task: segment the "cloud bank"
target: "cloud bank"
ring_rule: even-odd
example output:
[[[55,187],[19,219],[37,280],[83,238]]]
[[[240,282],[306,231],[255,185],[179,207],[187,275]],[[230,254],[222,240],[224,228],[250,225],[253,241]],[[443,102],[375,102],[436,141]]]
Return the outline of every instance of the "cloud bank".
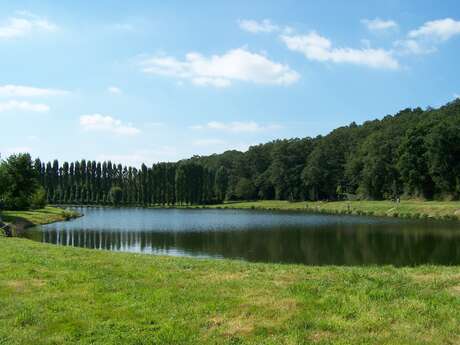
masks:
[[[58,26],[55,24],[47,20],[28,12],[18,12],[17,16],[8,18],[4,22],[0,23],[0,39],[12,39],[21,37],[26,36],[35,32],[54,32],[58,30]]]
[[[243,48],[239,48],[228,51],[222,55],[214,55],[207,57],[201,54],[193,52],[186,54],[185,60],[179,60],[174,57],[166,56],[156,56],[146,60],[141,63],[142,69],[145,73],[168,76],[184,80],[189,80],[195,85],[201,86],[226,87],[230,86],[235,81],[247,82],[266,85],[289,85],[294,83],[299,80],[300,76],[296,71],[292,70],[289,66],[274,62],[263,55],[251,52]]]
[[[389,69],[398,69],[400,66],[398,61],[393,57],[391,52],[383,49],[363,48],[364,49],[344,48],[339,48],[333,47],[332,42],[325,37],[313,31],[305,35],[282,35],[281,38],[289,50],[302,53],[307,59],[321,62],[344,63],[367,66],[372,68]]]
[[[38,112],[40,113],[47,112],[51,109],[48,105],[39,103],[33,103],[26,101],[9,100],[9,101],[4,102],[0,102],[0,112],[16,111],[31,112]]]
[[[91,131],[95,131],[108,132],[122,135],[126,135],[130,136],[140,134],[140,129],[136,128],[129,124],[126,125],[122,123],[122,121],[107,115],[95,114],[88,115],[84,115],[80,116],[80,125],[84,130]]]

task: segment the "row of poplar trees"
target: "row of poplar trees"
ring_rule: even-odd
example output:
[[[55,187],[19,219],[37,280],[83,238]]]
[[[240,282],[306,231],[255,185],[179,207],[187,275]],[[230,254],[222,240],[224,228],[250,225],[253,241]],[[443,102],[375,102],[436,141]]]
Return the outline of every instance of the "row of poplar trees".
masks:
[[[206,168],[201,165],[191,162],[167,163],[159,163],[149,167],[142,163],[141,169],[114,164],[110,161],[99,162],[83,160],[69,163],[65,162],[61,165],[56,159],[52,162],[44,163],[36,158],[34,166],[39,173],[40,181],[46,192],[48,202],[54,204],[103,204],[138,205],[176,205],[207,204],[221,202],[225,196],[228,184],[228,174],[224,166],[216,170]]]

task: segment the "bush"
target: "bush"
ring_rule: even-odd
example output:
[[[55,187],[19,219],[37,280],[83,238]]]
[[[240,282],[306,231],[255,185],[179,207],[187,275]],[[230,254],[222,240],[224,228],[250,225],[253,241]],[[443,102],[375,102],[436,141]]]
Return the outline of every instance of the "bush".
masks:
[[[4,200],[5,209],[14,210],[26,210],[30,208],[30,198],[24,195],[14,197],[9,194],[5,195],[3,200]]]
[[[32,209],[40,209],[45,207],[47,203],[47,201],[46,192],[44,188],[40,186],[32,195],[30,199],[30,204]]]
[[[76,218],[79,215],[76,212],[72,211],[66,209],[66,210],[63,211],[63,217],[66,219],[64,220],[68,220]]]

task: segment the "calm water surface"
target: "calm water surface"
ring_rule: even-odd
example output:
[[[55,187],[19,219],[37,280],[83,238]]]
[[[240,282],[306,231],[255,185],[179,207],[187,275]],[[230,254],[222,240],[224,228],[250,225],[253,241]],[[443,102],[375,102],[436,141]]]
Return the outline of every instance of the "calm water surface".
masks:
[[[458,223],[402,220],[387,218],[344,216],[233,210],[148,209],[136,208],[76,208],[86,216],[75,220],[47,225],[31,229],[25,236],[36,241],[89,248],[139,253],[218,258],[231,258],[263,262],[300,263],[310,265],[353,265],[392,264],[398,266],[426,264],[441,264],[445,265],[460,264],[460,227]]]

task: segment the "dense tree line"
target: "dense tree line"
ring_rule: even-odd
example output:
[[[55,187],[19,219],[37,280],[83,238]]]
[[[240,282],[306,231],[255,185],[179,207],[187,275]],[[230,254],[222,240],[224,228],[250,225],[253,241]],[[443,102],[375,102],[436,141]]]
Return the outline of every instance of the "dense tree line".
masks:
[[[437,109],[406,109],[393,116],[388,115],[381,120],[368,121],[361,125],[352,124],[336,129],[327,135],[314,138],[279,140],[251,147],[247,152],[229,151],[222,154],[203,157],[192,157],[192,161],[214,170],[224,166],[229,173],[227,195],[227,199],[273,199],[296,200],[330,200],[359,198],[364,199],[390,199],[398,197],[433,199],[458,199],[460,195],[460,99]]]
[[[437,109],[406,109],[393,116],[386,116],[381,120],[367,121],[361,125],[353,124],[336,129],[324,137],[278,140],[250,147],[246,152],[233,151],[207,156],[197,156],[174,163],[159,163],[149,167],[143,164],[139,169],[109,162],[81,161],[60,163],[56,161],[45,163],[37,159],[33,165],[49,203],[70,204],[168,205],[210,204],[230,200],[270,199],[291,200],[385,199],[400,197],[434,199],[458,199],[460,195],[460,99]]]

